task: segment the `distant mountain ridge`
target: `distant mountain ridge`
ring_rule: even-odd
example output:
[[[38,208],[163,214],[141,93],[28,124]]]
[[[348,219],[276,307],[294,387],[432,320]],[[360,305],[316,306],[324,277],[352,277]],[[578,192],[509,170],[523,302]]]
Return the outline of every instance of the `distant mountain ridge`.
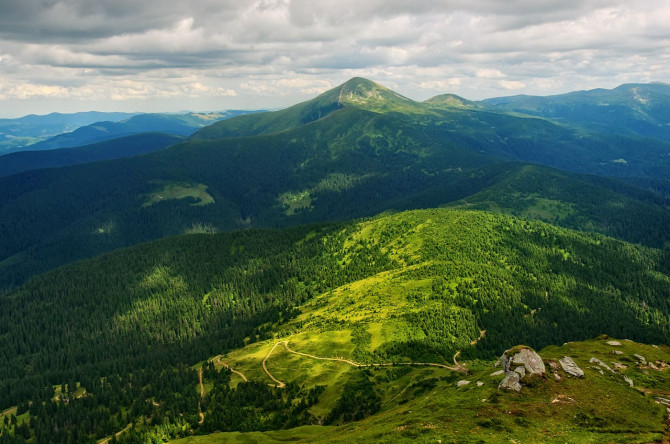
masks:
[[[44,139],[66,132],[72,131],[80,127],[101,121],[118,121],[130,118],[138,113],[100,112],[93,111],[89,112],[81,112],[69,114],[53,113],[46,115],[29,115],[14,119],[0,119],[0,155],[19,150],[23,147]]]
[[[199,129],[217,121],[248,113],[250,111],[232,110],[222,112],[209,113],[161,114],[139,114],[120,121],[100,121],[79,128],[71,132],[58,135],[47,140],[33,144],[29,147],[31,151],[46,150],[76,147],[130,135],[148,132],[157,132],[186,137]]]
[[[624,84],[610,90],[604,89],[597,89],[586,91],[579,91],[553,96],[516,96],[487,99],[482,102],[502,110],[513,111],[553,119],[593,131],[649,137],[670,141],[670,85],[662,83],[651,83],[649,84]]]

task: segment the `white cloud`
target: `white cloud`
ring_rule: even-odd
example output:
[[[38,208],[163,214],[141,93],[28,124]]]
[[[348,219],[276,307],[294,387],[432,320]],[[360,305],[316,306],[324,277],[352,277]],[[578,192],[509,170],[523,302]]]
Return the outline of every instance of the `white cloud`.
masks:
[[[178,0],[101,0],[95,3],[82,0],[0,0],[0,76],[5,96],[37,103],[40,97],[86,100],[116,100],[136,106],[143,100],[157,102],[187,98],[211,107],[215,97],[222,108],[232,106],[257,107],[288,105],[331,88],[354,75],[368,77],[413,98],[423,99],[425,95],[451,92],[474,100],[514,92],[546,94],[596,87],[612,87],[624,81],[670,81],[670,5],[667,1],[624,2],[620,0],[511,0],[503,2],[496,0],[364,0],[251,0],[245,3],[231,0],[201,0],[195,3]]]
[[[475,70],[475,75],[476,77],[489,79],[496,78],[500,78],[504,77],[504,75],[500,70],[493,68],[480,68]]]
[[[516,81],[500,80],[498,83],[501,87],[507,90],[515,90],[524,88],[526,86],[524,82]]]
[[[48,98],[60,98],[67,97],[69,94],[66,88],[60,86],[48,85],[43,85],[26,83],[15,86],[7,92],[6,97],[10,98],[19,99]]]
[[[456,87],[460,86],[462,80],[459,78],[450,78],[452,79],[441,80],[437,80],[425,81],[418,83],[418,88],[423,89],[435,91],[449,91]]]

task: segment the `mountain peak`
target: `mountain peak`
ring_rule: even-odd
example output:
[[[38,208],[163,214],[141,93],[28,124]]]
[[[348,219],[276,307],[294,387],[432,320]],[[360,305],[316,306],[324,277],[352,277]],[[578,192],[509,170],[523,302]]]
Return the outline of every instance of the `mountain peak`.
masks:
[[[433,107],[438,108],[466,108],[471,109],[480,108],[484,107],[480,104],[463,98],[457,95],[453,94],[444,94],[435,96],[423,102],[424,103]]]
[[[386,108],[393,103],[403,102],[407,104],[415,102],[395,92],[390,89],[365,78],[355,77],[334,89],[339,92],[338,97],[338,103],[342,105],[347,105],[360,107],[377,110],[380,108]]]
[[[343,108],[356,108],[360,110],[378,113],[393,112],[419,114],[429,112],[429,108],[422,103],[416,102],[370,80],[359,77],[355,77],[342,84],[323,93],[312,99],[279,111],[242,116],[219,122],[204,128],[190,137],[194,139],[209,139],[239,137],[275,133],[298,127],[326,117]]]

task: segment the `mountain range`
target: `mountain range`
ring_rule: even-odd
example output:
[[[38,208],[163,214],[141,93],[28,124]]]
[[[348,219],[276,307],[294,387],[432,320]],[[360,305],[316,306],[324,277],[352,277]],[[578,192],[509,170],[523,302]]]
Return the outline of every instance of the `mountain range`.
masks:
[[[669,438],[666,409],[670,402],[668,338],[670,334],[670,216],[668,84],[632,85],[545,98],[515,97],[473,102],[448,93],[419,103],[366,79],[355,78],[308,101],[279,111],[251,113],[219,120],[186,136],[142,132],[154,117],[134,116],[139,134],[75,148],[23,153],[24,171],[0,177],[0,410],[7,421],[0,428],[0,443],[117,441],[248,442],[412,442],[423,441],[502,442],[654,442]],[[535,348],[546,363],[541,372],[509,370],[509,361]],[[515,377],[520,389],[508,391],[503,381]],[[61,153],[79,165],[57,160]]]
[[[51,170],[36,170],[0,179],[0,282],[4,286],[19,284],[30,276],[62,264],[140,242],[197,230],[218,231],[256,227],[275,227],[370,216],[389,209],[402,210],[451,204],[475,195],[489,197],[488,208],[505,207],[514,214],[532,211],[567,227],[590,229],[658,247],[667,242],[667,197],[658,191],[668,182],[664,160],[670,146],[661,140],[597,134],[592,137],[547,120],[490,111],[453,98],[415,102],[365,79],[356,78],[316,98],[281,111],[249,114],[217,122],[193,134],[187,141],[147,155]],[[624,182],[545,169],[537,164],[624,179],[653,181],[655,188],[639,189]],[[575,183],[589,192],[575,193]],[[543,211],[541,207],[554,206],[558,211]]]

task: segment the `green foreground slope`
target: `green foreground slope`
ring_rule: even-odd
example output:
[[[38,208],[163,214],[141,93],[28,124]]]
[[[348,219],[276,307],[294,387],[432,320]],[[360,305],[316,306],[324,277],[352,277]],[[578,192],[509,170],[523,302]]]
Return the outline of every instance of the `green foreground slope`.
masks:
[[[416,421],[433,408],[431,398],[443,408],[455,408],[454,383],[464,376],[441,366],[398,366],[359,368],[343,360],[364,364],[424,362],[455,368],[454,354],[487,384],[485,396],[458,400],[471,415],[484,398],[492,397],[497,383],[483,374],[491,371],[489,361],[511,346],[523,343],[536,348],[606,334],[654,343],[665,343],[670,332],[669,281],[666,256],[660,251],[633,245],[598,235],[580,233],[540,223],[480,212],[442,209],[389,214],[356,223],[302,227],[279,231],[246,231],[227,234],[181,236],[139,246],[55,270],[0,298],[0,408],[34,406],[35,432],[44,439],[69,433],[100,439],[132,422],[142,426],[134,434],[155,433],[161,425],[171,436],[217,431],[261,431],[320,423],[340,424],[369,417],[370,425],[384,420],[384,405],[396,412],[413,410]],[[55,395],[49,387],[62,385],[69,395],[68,405],[52,410],[48,400]],[[325,361],[294,354],[277,342],[282,340],[293,350],[317,357],[342,358]],[[630,430],[658,431],[647,423],[637,420]],[[245,375],[250,382],[221,369],[224,363]],[[196,370],[207,360],[203,373],[202,399]],[[451,412],[440,421],[457,424],[461,415]],[[79,421],[58,423],[60,415],[76,415]],[[355,440],[357,426],[351,424],[343,433]],[[260,364],[267,357],[266,367],[276,379],[272,380]],[[284,391],[266,386],[287,383]],[[93,421],[93,414],[106,418],[103,423]],[[663,416],[654,409],[653,423]]]
[[[267,432],[219,432],[174,440],[179,444],[195,444],[233,442],[255,443],[306,442],[350,443],[367,442],[400,443],[423,442],[485,443],[563,443],[567,442],[620,443],[660,442],[669,437],[667,408],[670,385],[667,378],[670,349],[666,346],[646,345],[627,340],[617,340],[603,336],[596,339],[551,346],[539,351],[548,372],[518,393],[498,389],[501,378],[495,360],[468,362],[469,371],[467,375],[417,366],[406,368],[346,370],[351,379],[367,377],[380,401],[379,409],[375,414],[356,421],[333,426],[305,426]],[[329,380],[343,379],[339,367],[320,368],[307,358],[289,363],[279,358],[275,368],[290,364],[291,372],[305,375],[309,371]],[[568,355],[585,372],[582,378],[571,376],[562,369],[558,361]],[[322,404],[329,402],[327,390],[312,411],[318,412]],[[228,363],[243,354],[244,350],[230,356]],[[593,357],[611,368],[591,363]]]

